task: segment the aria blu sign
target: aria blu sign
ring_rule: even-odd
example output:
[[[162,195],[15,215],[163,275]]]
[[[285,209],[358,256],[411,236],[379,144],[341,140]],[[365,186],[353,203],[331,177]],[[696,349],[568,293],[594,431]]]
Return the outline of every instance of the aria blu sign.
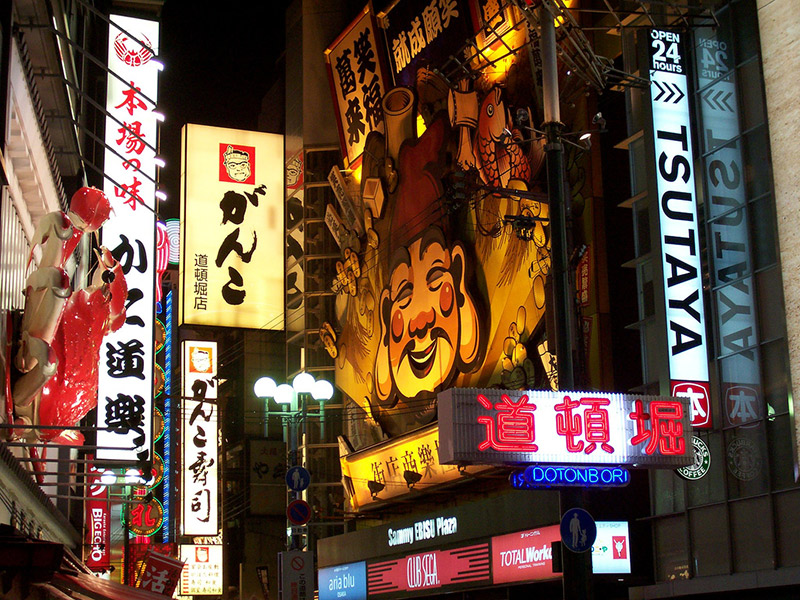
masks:
[[[513,472],[509,478],[513,487],[517,489],[535,489],[554,486],[610,487],[624,487],[630,482],[630,472],[622,467],[598,466],[544,466],[532,465],[523,470]]]
[[[353,563],[320,569],[318,573],[319,600],[367,600],[366,563],[362,562]]]

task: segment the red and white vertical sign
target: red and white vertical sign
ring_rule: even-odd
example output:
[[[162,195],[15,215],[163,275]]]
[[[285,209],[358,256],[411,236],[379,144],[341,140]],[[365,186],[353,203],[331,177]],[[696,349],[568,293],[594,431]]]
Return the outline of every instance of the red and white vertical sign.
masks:
[[[86,555],[83,562],[93,571],[99,572],[109,568],[110,564],[110,514],[108,500],[108,487],[101,483],[102,472],[91,463],[86,477],[87,489],[87,498],[84,503],[85,509],[85,522],[86,534],[85,541]]]
[[[182,530],[184,535],[195,536],[213,536],[219,534],[218,503],[218,408],[216,403],[217,395],[217,345],[215,341],[183,341],[183,356],[182,371],[183,375],[182,442],[181,470],[183,474],[182,497]]]
[[[112,205],[112,216],[102,229],[102,242],[120,263],[128,286],[125,323],[118,331],[108,334],[100,358],[97,421],[98,459],[122,461],[129,464],[150,460],[152,448],[152,408],[153,404],[156,201],[155,192],[157,121],[155,114],[158,88],[158,66],[152,57],[158,52],[159,22],[112,15],[109,33],[106,120],[104,171],[104,190]]]

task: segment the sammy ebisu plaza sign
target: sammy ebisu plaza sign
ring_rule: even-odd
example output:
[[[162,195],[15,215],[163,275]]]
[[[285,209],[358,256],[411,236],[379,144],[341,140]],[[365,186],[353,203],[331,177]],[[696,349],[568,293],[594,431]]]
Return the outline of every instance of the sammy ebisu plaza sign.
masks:
[[[693,463],[689,402],[687,398],[576,391],[527,391],[465,388],[453,388],[438,394],[439,456],[441,464],[513,464],[614,465],[673,469]]]

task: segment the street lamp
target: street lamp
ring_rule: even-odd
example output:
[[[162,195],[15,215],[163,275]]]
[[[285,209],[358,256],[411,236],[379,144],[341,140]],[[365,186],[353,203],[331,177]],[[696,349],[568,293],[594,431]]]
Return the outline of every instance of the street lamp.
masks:
[[[281,406],[281,411],[276,413],[266,410],[267,419],[271,414],[278,414],[283,420],[283,437],[287,447],[288,458],[287,469],[295,465],[297,461],[298,447],[298,422],[302,420],[302,432],[301,445],[304,451],[306,447],[306,418],[307,414],[306,395],[310,396],[319,403],[320,436],[324,438],[324,403],[332,398],[334,390],[332,384],[324,379],[316,380],[313,375],[307,372],[301,372],[293,378],[291,385],[286,383],[278,384],[270,377],[261,377],[254,383],[254,392],[256,397],[265,399],[273,398],[276,403]],[[298,539],[293,532],[290,536],[290,548],[296,548]],[[289,491],[287,503],[299,496],[299,492]],[[284,417],[291,417],[294,425],[290,430]]]

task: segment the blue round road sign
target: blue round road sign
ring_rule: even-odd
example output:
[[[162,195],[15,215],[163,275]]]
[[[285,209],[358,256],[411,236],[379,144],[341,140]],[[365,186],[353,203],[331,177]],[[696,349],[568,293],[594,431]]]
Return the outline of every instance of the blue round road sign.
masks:
[[[300,466],[293,466],[287,471],[285,479],[288,487],[291,491],[300,492],[308,488],[310,483],[310,474],[308,470]]]
[[[299,526],[307,524],[310,520],[311,516],[311,506],[304,500],[299,499],[291,501],[287,507],[287,517],[291,524]]]
[[[597,537],[597,530],[595,522],[591,515],[586,510],[579,508],[574,508],[569,510],[563,515],[560,526],[560,530],[562,542],[570,551],[578,553],[585,552],[591,549]]]

